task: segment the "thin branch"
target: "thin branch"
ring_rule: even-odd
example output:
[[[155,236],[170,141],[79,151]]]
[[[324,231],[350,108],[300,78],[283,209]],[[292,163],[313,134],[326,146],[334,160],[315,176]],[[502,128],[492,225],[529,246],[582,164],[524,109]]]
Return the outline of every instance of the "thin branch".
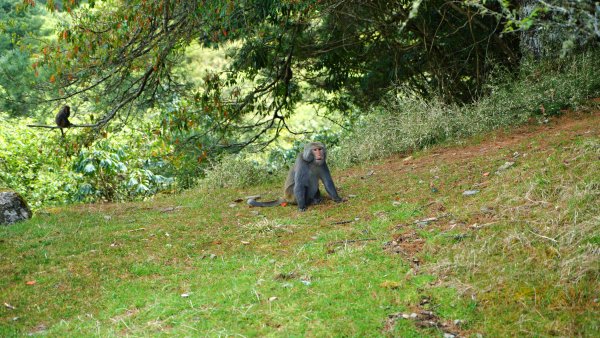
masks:
[[[154,72],[154,66],[150,66],[145,73],[141,79],[141,83],[137,91],[128,97],[123,100],[97,123],[95,125],[98,127],[105,125],[111,120],[113,119],[117,112],[127,104],[135,99],[141,95],[143,91],[146,86],[147,82],[150,77]]]
[[[28,124],[27,127],[43,128],[52,129],[65,129],[77,127],[80,128],[90,128],[97,127],[97,125],[95,124],[81,124],[75,125],[77,124],[72,124],[68,127],[63,127],[47,125],[35,124]]]

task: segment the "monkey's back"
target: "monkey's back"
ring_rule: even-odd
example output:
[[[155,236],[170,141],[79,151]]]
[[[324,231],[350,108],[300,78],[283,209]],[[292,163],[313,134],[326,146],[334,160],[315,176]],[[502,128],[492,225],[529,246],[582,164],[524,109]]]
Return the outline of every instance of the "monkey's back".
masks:
[[[295,186],[294,182],[295,170],[294,170],[296,166],[295,164],[294,167],[290,168],[289,172],[284,185],[284,199],[289,203],[295,203],[294,186]]]

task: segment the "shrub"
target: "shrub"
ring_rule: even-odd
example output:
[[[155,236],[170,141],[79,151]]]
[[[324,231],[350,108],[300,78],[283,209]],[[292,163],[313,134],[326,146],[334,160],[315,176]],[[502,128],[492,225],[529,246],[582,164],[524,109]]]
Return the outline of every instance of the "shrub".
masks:
[[[174,183],[174,179],[155,174],[141,163],[133,158],[127,156],[126,148],[112,146],[106,141],[101,141],[92,149],[83,149],[74,160],[72,168],[77,175],[76,191],[72,197],[75,201],[82,201],[91,202],[99,200],[110,201],[117,201],[137,199],[151,196],[162,190],[166,190]]]
[[[15,190],[26,199],[31,208],[37,209],[44,205],[50,205],[62,203],[68,199],[70,188],[74,183],[74,177],[65,169],[69,162],[65,158],[64,148],[56,144],[48,146],[52,138],[46,133],[37,133],[31,128],[26,127],[26,121],[11,119],[4,115],[0,115],[0,185]]]
[[[269,170],[261,166],[256,162],[240,154],[229,154],[221,157],[218,161],[214,161],[205,172],[205,176],[200,182],[200,187],[211,188],[242,187],[252,186],[257,184],[271,181],[276,175],[271,174]]]
[[[161,163],[148,160],[150,149],[148,141],[131,133],[127,135],[127,146],[114,146],[119,143],[125,143],[120,137],[113,137],[110,141],[104,140],[82,149],[77,143],[81,143],[76,134],[70,134],[65,140],[56,133],[41,132],[25,126],[31,121],[24,119],[11,119],[0,114],[0,186],[17,191],[25,198],[33,209],[72,202],[91,202],[100,200],[119,201],[145,198],[165,189],[170,189],[174,183],[174,179],[155,174],[160,169]]]

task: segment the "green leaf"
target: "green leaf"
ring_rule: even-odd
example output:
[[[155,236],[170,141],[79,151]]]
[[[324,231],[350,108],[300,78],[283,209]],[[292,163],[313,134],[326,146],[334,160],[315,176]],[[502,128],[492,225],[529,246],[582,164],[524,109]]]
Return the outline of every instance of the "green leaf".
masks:
[[[141,194],[146,193],[150,190],[149,189],[146,185],[142,184],[139,184],[136,189],[135,191],[137,194]]]
[[[138,184],[139,184],[139,182],[136,178],[132,177],[131,177],[127,184],[128,187],[132,187]]]
[[[96,167],[91,163],[89,163],[83,168],[83,172],[86,173],[92,173],[96,171]]]

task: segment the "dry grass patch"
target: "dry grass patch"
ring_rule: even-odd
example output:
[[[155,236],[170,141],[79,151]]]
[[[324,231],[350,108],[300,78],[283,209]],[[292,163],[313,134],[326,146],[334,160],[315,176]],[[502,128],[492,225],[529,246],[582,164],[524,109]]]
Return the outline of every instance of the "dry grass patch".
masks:
[[[600,309],[597,299],[600,276],[600,249],[597,232],[600,221],[600,142],[597,128],[583,120],[574,120],[568,125],[561,125],[549,128],[550,134],[536,135],[528,144],[517,146],[522,155],[516,167],[491,179],[485,188],[488,201],[480,201],[493,206],[493,219],[484,227],[478,227],[470,233],[470,239],[456,243],[449,247],[448,257],[429,267],[429,272],[451,278],[447,283],[474,295],[482,305],[484,331],[527,334],[543,332],[560,335],[577,335],[592,327],[597,327],[600,322],[591,315]],[[481,220],[474,203],[465,223],[480,224]],[[507,332],[503,325],[512,321],[516,326]],[[592,121],[599,119],[597,113]]]

